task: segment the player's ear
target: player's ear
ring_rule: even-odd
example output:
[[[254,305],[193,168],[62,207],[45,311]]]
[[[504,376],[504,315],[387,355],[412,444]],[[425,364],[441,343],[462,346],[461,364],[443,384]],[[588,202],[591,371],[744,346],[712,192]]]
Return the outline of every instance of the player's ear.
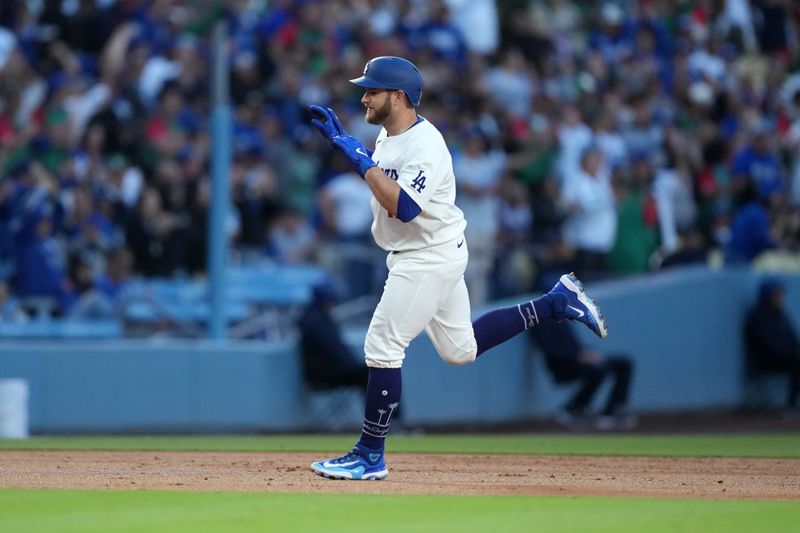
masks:
[[[396,90],[395,92],[399,98],[398,103],[402,106],[404,106],[407,102],[411,103],[404,91],[400,90]]]

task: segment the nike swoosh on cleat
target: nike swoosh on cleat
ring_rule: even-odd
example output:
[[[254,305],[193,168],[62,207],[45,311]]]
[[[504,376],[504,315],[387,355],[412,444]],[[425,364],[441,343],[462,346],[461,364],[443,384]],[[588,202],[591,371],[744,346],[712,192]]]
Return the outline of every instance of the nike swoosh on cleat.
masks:
[[[349,462],[345,463],[331,463],[327,461],[322,465],[327,468],[343,467],[341,468],[352,466],[358,464],[359,460]]]
[[[361,148],[356,148],[355,152],[356,151],[359,154],[365,157],[368,157],[368,154]]]
[[[581,310],[573,306],[569,305],[566,306],[579,314],[579,318],[583,317],[585,315],[584,311]]]

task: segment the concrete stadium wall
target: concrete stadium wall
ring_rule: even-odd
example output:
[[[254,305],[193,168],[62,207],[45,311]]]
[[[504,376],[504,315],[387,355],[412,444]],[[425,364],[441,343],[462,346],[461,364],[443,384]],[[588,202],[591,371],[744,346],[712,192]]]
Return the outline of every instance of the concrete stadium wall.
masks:
[[[149,432],[225,431],[286,430],[295,429],[302,410],[302,392],[299,386],[300,372],[293,346],[284,344],[171,341],[128,341],[0,342],[0,377],[21,377],[28,380],[30,392],[29,406],[31,431],[35,433],[107,433],[132,431]]]
[[[247,343],[196,341],[98,341],[50,342],[0,340],[0,378],[24,377],[30,384],[30,420],[33,433],[60,433],[282,431],[325,428],[310,425],[321,398],[312,398],[303,390],[298,357],[293,343]],[[743,390],[740,324],[761,278],[748,270],[710,271],[702,268],[666,272],[648,277],[591,285],[591,295],[601,302],[610,326],[610,337],[602,342],[581,330],[582,339],[606,352],[621,351],[631,354],[636,366],[631,402],[634,409],[648,412],[733,407],[741,403]],[[551,381],[540,357],[523,334],[483,355],[474,365],[452,368],[441,361],[424,334],[409,347],[404,368],[403,410],[407,425],[507,422],[546,417],[566,399],[573,386],[555,386]],[[800,276],[784,276],[788,284],[787,307],[800,328]],[[358,428],[360,405],[350,409],[338,423]],[[358,353],[361,349],[364,331],[348,332]]]

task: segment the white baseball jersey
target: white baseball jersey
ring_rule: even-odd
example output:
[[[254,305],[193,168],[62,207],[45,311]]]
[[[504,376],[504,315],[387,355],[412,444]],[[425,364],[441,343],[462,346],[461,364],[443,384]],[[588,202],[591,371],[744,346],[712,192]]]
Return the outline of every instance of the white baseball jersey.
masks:
[[[463,276],[468,260],[468,249],[463,234],[466,224],[462,211],[455,204],[456,188],[451,156],[439,131],[428,121],[422,118],[413,126],[398,136],[387,136],[384,128],[378,137],[372,158],[386,174],[396,180],[402,188],[421,208],[421,213],[408,223],[389,217],[388,213],[373,197],[371,206],[374,217],[372,232],[378,245],[388,251],[402,252],[387,254],[388,276],[381,299],[373,315],[365,340],[365,356],[368,367],[397,368],[402,366],[407,345],[424,330],[442,359],[451,364],[460,365],[474,361],[478,350],[472,326],[469,297]]]
[[[456,188],[451,156],[441,133],[428,121],[421,117],[419,121],[400,135],[388,136],[386,130],[382,129],[377,139],[372,158],[383,172],[396,181],[421,209],[421,213],[407,224],[391,216],[373,196],[371,207],[374,217],[372,233],[377,244],[385,250],[402,252],[421,249],[446,243],[460,236],[467,225],[462,212],[455,204]]]

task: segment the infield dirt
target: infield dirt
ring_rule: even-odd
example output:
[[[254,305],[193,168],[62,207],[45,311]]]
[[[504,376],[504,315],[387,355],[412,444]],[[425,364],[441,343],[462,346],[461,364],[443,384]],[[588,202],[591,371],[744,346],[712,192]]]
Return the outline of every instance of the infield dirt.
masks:
[[[800,499],[800,459],[703,458],[421,454],[388,453],[389,478],[379,482],[334,481],[312,475],[309,464],[321,458],[320,454],[297,453],[71,451],[0,451],[0,488],[143,489],[210,491],[295,492],[400,494],[614,496],[730,499]]]

